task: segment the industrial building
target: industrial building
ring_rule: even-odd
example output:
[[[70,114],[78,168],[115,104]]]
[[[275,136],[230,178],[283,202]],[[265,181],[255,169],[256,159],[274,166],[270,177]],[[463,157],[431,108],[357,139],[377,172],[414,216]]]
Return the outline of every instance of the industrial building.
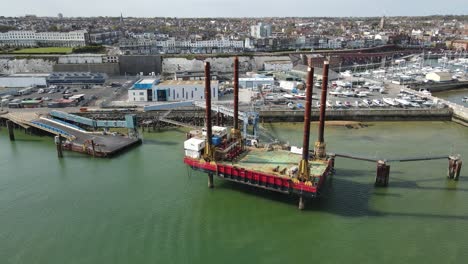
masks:
[[[153,101],[172,101],[203,100],[205,99],[204,92],[204,81],[198,80],[185,81],[171,80],[161,82],[154,87],[153,92]],[[212,89],[211,94],[212,100],[218,100],[219,86],[219,82],[216,80],[211,80],[211,87]]]
[[[8,75],[2,76],[0,76],[0,87],[18,88],[27,87],[39,87],[46,86],[46,78],[50,75],[47,73],[19,73],[15,74]]]
[[[274,85],[275,83],[275,81],[273,77],[268,77],[261,75],[256,75],[252,77],[240,78],[239,79],[239,84],[240,88],[256,88],[260,86],[267,85]]]
[[[452,74],[449,72],[433,72],[426,74],[426,80],[430,81],[439,82],[444,82],[451,81],[452,79]]]
[[[77,84],[75,85],[84,84],[96,84],[100,85],[104,84],[107,78],[107,75],[103,73],[78,72],[77,72],[56,72],[49,75],[46,79],[48,85],[62,85]]]

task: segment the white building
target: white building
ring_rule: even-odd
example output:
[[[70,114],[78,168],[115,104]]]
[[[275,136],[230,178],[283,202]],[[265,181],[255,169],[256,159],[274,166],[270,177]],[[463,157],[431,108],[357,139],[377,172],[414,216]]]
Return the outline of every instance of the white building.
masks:
[[[61,32],[46,32],[24,31],[9,31],[4,33],[0,33],[0,46],[4,46],[7,45],[21,47],[44,46],[67,47],[85,46],[86,44],[88,32],[84,30],[77,30],[79,31]]]
[[[153,87],[159,83],[159,79],[151,78],[143,78],[145,79],[141,79],[134,84],[128,91],[128,101],[131,102],[144,102],[153,101]]]
[[[448,72],[432,72],[427,74],[426,75],[426,80],[437,82],[444,82],[451,81],[452,79],[452,74]]]
[[[177,80],[167,80],[153,86],[153,101],[163,102],[166,101],[197,101],[205,99],[204,94],[204,81],[198,80],[183,81]],[[219,82],[216,80],[211,80],[211,94],[212,100],[216,101],[218,100],[219,86]]]
[[[251,26],[251,36],[255,38],[267,38],[271,36],[272,32],[272,26],[269,24],[257,23],[259,24]]]
[[[242,88],[256,88],[263,85],[274,85],[274,81],[275,82],[273,77],[269,77],[258,76],[254,77],[242,78],[239,78],[239,87]]]
[[[46,80],[46,78],[50,75],[46,73],[16,73],[18,74],[13,74],[6,76],[1,76],[0,79],[0,87],[20,88],[29,87],[45,86],[47,85]]]

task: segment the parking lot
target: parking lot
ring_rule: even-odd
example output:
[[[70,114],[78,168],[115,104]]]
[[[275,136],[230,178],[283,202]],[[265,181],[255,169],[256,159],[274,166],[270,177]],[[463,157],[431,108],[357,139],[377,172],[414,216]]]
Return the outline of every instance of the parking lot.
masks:
[[[8,92],[9,95],[5,94],[1,96],[8,99],[2,100],[2,107],[6,108],[10,107],[11,108],[15,107],[15,103],[21,104],[23,102],[38,102],[38,105],[34,104],[33,107],[46,107],[52,103],[65,100],[77,95],[83,95],[83,100],[69,106],[81,106],[100,107],[103,102],[113,100],[128,89],[133,84],[133,80],[121,79],[110,79],[103,85],[90,85],[78,84],[56,85],[52,85],[42,88],[39,87],[30,89],[8,88],[3,88],[3,92]],[[26,103],[20,106],[21,108],[26,107]]]

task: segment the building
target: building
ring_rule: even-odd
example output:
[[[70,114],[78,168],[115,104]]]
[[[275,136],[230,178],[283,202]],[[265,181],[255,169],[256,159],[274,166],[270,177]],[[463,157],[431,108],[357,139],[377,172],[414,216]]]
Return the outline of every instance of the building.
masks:
[[[256,25],[252,25],[251,28],[251,36],[255,38],[267,38],[271,36],[272,32],[272,26],[269,24],[259,23]]]
[[[260,75],[256,75],[258,76],[243,78],[239,78],[239,87],[242,88],[256,88],[263,85],[274,85],[275,81],[273,77],[267,77]]]
[[[163,81],[153,87],[153,101],[163,102],[170,101],[194,101],[205,100],[204,91],[204,81],[198,80],[185,81],[173,80],[169,80],[167,81]],[[212,100],[216,101],[218,100],[219,86],[219,82],[216,80],[211,80],[211,94]]]
[[[153,101],[153,87],[157,85],[159,83],[159,79],[151,78],[144,78],[146,79],[141,79],[134,84],[128,91],[128,101],[131,102],[144,102]]]
[[[174,74],[174,80],[186,80],[184,81],[191,80],[203,80],[205,79],[205,75],[204,71],[176,71]],[[218,72],[216,71],[211,71],[210,75],[212,80],[217,80],[218,78]]]
[[[107,79],[107,75],[103,73],[78,72],[54,72],[49,75],[46,79],[48,85],[68,85],[72,84],[76,85],[87,84],[92,84],[103,85]]]
[[[444,82],[451,81],[452,79],[452,74],[449,72],[433,72],[426,74],[426,80],[430,81],[439,82]]]
[[[45,46],[50,47],[73,47],[86,46],[88,39],[88,35],[87,31],[83,30],[76,30],[78,31],[62,32],[46,32],[24,31],[9,31],[4,33],[0,33],[0,46],[25,47]]]
[[[121,36],[121,32],[119,31],[109,31],[107,32],[99,32],[89,33],[89,43],[93,44],[110,45],[117,43],[119,39]]]
[[[448,41],[446,44],[449,49],[451,49],[461,51],[468,51],[468,40],[451,40],[453,41]]]
[[[379,26],[379,27],[381,30],[384,29],[385,25],[385,16],[383,16],[380,21]]]
[[[288,71],[292,70],[293,66],[293,62],[292,64],[291,60],[273,60],[271,61],[265,61],[264,64],[264,70],[267,71]]]
[[[5,76],[0,76],[0,87],[22,88],[23,87],[42,87],[46,86],[46,78],[50,75],[47,73],[16,73],[18,74],[13,74]]]

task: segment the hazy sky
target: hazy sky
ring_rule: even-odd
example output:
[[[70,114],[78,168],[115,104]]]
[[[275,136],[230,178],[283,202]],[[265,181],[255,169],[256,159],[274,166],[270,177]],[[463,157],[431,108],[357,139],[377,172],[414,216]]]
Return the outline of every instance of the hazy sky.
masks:
[[[26,14],[35,14],[39,16],[56,16],[59,12],[66,16],[118,16],[122,12],[124,16],[151,17],[256,17],[279,16],[380,16],[384,15],[389,16],[448,14],[468,15],[468,0],[449,0],[445,1],[435,0],[316,0],[286,0],[282,1],[274,0],[151,0],[23,0],[11,1],[3,0],[6,2],[0,6],[0,16],[22,16]]]

